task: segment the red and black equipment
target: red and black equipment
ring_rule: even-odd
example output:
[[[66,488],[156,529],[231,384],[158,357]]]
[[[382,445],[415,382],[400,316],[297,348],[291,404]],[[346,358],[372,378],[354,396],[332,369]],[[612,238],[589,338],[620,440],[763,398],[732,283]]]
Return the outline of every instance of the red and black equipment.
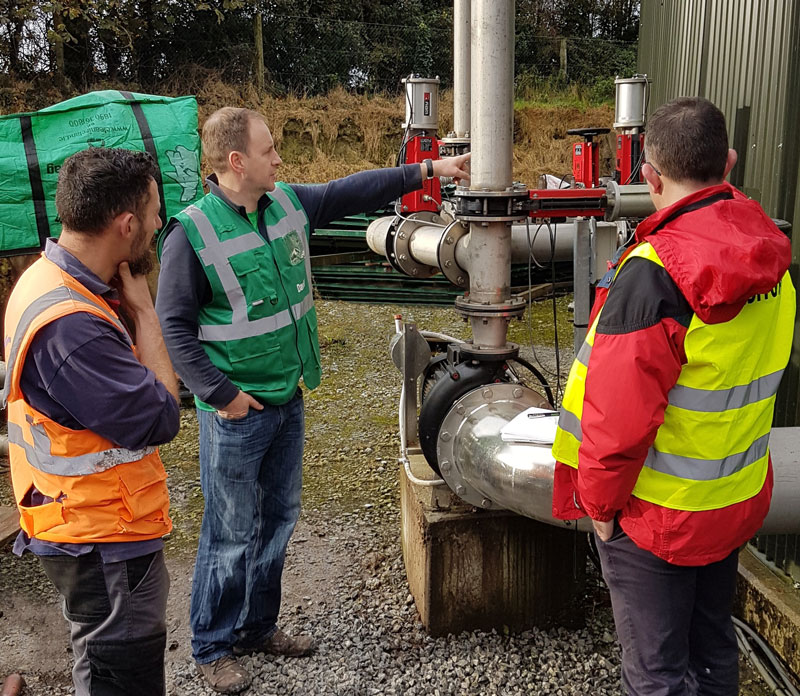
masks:
[[[584,142],[573,144],[572,172],[576,184],[588,189],[598,186],[599,182],[599,150],[600,144],[594,142],[593,138],[610,132],[610,128],[579,128],[567,130],[568,135],[576,135],[584,138]]]
[[[425,78],[413,74],[403,80],[406,94],[406,117],[403,126],[405,131],[399,159],[404,163],[422,163],[425,159],[438,160],[440,143],[437,136],[438,120],[438,94],[439,78]],[[401,215],[425,211],[437,213],[441,207],[441,186],[438,177],[427,178],[423,177],[423,188],[405,195],[401,199]]]
[[[439,178],[435,177],[427,179],[423,178],[423,185],[420,189],[404,195],[401,200],[401,208],[403,213],[425,211],[438,212],[441,206],[441,187]],[[424,130],[406,142],[403,149],[403,163],[421,163],[426,159],[439,160],[439,141],[434,133],[429,135]]]
[[[616,161],[615,180],[621,185],[641,183],[643,179],[641,175],[641,168],[643,161],[644,133],[636,129],[632,132],[626,132],[617,134]]]

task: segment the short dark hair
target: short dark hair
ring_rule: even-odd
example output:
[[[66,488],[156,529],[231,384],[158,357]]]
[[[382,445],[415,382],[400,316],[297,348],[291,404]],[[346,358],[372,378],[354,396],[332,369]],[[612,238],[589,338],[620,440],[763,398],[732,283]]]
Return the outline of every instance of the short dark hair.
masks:
[[[150,181],[157,178],[158,170],[151,156],[144,152],[111,148],[90,148],[74,154],[65,160],[59,172],[56,196],[56,208],[62,224],[69,230],[90,235],[101,234],[116,216],[124,212],[131,212],[138,216],[148,202]]]
[[[723,181],[728,151],[728,137],[724,115],[710,100],[697,97],[681,97],[659,107],[648,121],[645,136],[645,148],[648,160],[652,159],[662,173],[674,181],[717,182]]]

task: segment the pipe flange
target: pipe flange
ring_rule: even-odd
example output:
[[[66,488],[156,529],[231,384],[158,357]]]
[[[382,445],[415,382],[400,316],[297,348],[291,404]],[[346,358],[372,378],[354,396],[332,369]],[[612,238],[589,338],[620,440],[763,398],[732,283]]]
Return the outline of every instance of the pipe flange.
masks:
[[[469,233],[469,228],[456,219],[445,229],[440,239],[437,251],[437,260],[439,267],[446,278],[453,284],[459,287],[467,288],[469,283],[469,275],[465,270],[459,267],[456,261],[456,248],[461,239]]]
[[[458,138],[460,137],[447,137],[439,140],[439,154],[440,158],[460,155],[465,154],[470,151],[470,147],[471,139],[468,137]]]
[[[495,506],[494,502],[475,488],[463,475],[455,459],[455,448],[461,428],[475,413],[500,402],[510,403],[521,412],[532,406],[540,406],[542,398],[537,392],[519,384],[501,383],[494,383],[479,387],[467,393],[454,403],[442,421],[437,440],[437,450],[440,473],[450,489],[460,498],[469,504],[479,508],[490,509]]]
[[[526,300],[520,296],[511,297],[507,302],[494,304],[487,303],[485,304],[472,301],[468,295],[457,297],[455,301],[455,310],[463,316],[470,318],[474,317],[487,318],[513,318],[522,316],[527,306]]]
[[[507,222],[511,223],[523,220],[527,217],[527,213],[524,209],[526,203],[529,199],[529,192],[526,186],[513,186],[501,191],[459,189],[455,191],[456,209],[456,215],[458,219],[473,222]]]
[[[519,354],[519,345],[509,342],[505,346],[497,347],[489,347],[475,346],[471,340],[459,344],[459,351],[463,356],[480,361],[504,361],[516,358]]]
[[[404,217],[398,216],[395,221],[390,227],[387,236],[387,257],[394,268],[406,275],[417,278],[428,278],[438,273],[439,269],[419,263],[412,256],[410,250],[410,241],[416,227],[420,224],[430,223],[440,225],[444,222],[438,214],[427,211],[420,211]]]

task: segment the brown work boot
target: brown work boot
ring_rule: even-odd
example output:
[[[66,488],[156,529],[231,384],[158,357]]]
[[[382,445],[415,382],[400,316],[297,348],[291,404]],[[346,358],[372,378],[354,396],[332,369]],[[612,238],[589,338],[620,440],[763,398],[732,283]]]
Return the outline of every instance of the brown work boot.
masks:
[[[270,637],[249,648],[234,646],[233,651],[235,655],[248,655],[256,653],[264,653],[294,657],[301,657],[311,655],[317,647],[313,637],[306,635],[290,636],[278,628]]]
[[[235,657],[228,655],[206,664],[197,664],[197,670],[206,680],[211,688],[219,693],[230,694],[236,694],[248,688],[251,684],[252,680],[251,676],[245,668],[237,662]]]

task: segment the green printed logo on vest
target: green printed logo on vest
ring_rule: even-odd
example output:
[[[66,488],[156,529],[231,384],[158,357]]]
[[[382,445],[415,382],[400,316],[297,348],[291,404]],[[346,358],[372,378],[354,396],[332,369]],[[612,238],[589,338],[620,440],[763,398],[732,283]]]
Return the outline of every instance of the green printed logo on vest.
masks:
[[[766,301],[772,298],[776,298],[781,292],[782,281],[779,281],[775,287],[767,293],[759,294],[750,297],[747,301],[748,305],[749,304],[756,302]]]
[[[199,164],[196,153],[179,144],[175,150],[166,151],[166,157],[175,170],[163,172],[181,186],[182,190],[180,201],[184,203],[194,200],[197,196],[200,183],[199,176]]]
[[[303,243],[297,231],[293,230],[283,237],[285,243],[287,248],[288,258],[291,265],[295,266],[303,262],[305,258],[305,252]],[[302,290],[299,287],[298,292]]]

